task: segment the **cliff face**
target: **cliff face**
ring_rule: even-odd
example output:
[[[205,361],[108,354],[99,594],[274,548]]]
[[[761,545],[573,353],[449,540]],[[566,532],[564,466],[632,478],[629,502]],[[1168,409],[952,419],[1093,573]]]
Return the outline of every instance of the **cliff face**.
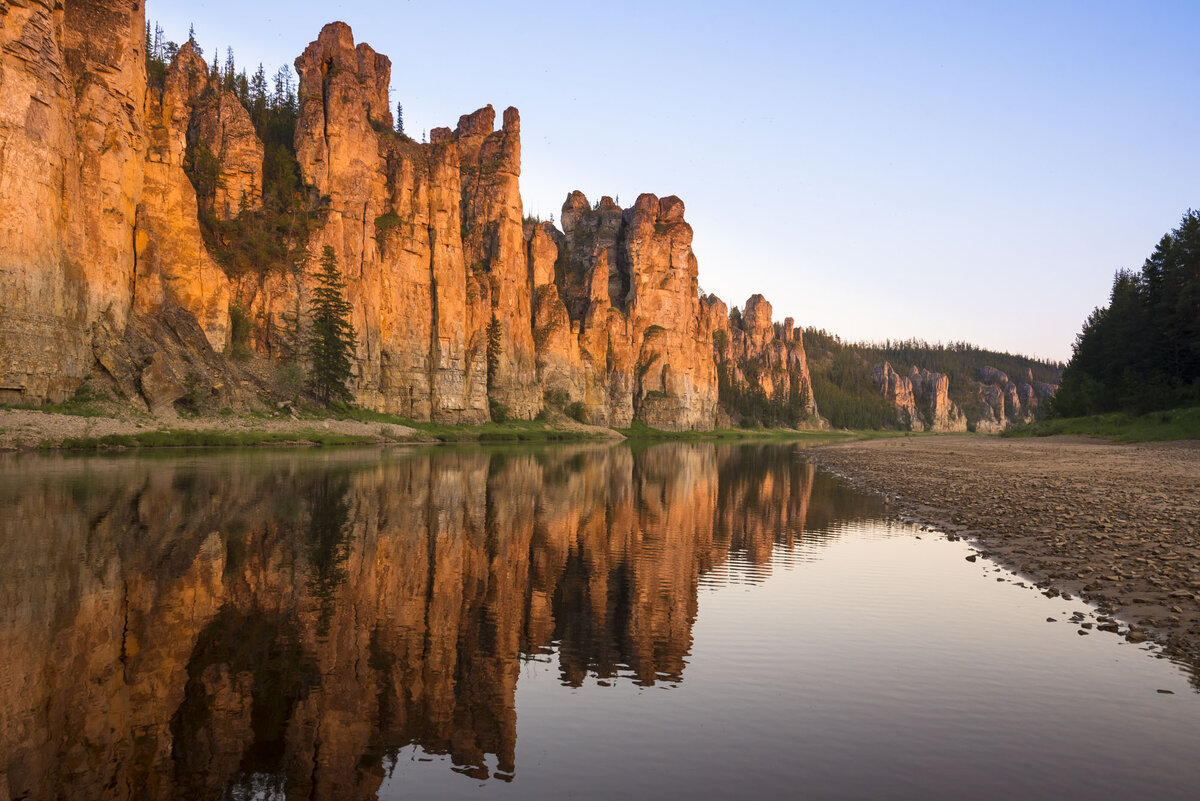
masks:
[[[214,350],[223,350],[228,339],[230,290],[227,276],[211,257],[201,237],[196,192],[184,169],[189,129],[197,122],[207,127],[216,107],[228,105],[229,99],[208,85],[208,66],[189,42],[183,46],[168,72],[162,92],[150,88],[145,94],[145,115],[149,144],[146,159],[142,200],[138,208],[138,274],[136,298],[139,309],[152,313],[171,303],[194,313]],[[261,143],[258,144],[258,167],[261,185]],[[215,141],[216,153],[229,150]]]
[[[718,419],[720,359],[747,391],[782,402],[807,420],[818,421],[799,332],[775,337],[766,301],[747,312],[752,328],[732,327],[710,298],[701,303],[691,229],[679,198],[644,194],[627,210],[605,197],[594,208],[580,192],[570,194],[562,211],[563,231],[522,221],[520,114],[507,108],[499,127],[491,105],[460,118],[456,129],[436,128],[425,145],[394,132],[388,96],[392,64],[340,23],[329,24],[295,62],[299,84],[295,153],[314,223],[306,240],[307,266],[287,274],[268,272],[231,281],[207,246],[200,219],[226,221],[262,206],[264,147],[239,99],[210,80],[208,65],[190,42],[179,49],[161,88],[147,86],[143,5],[134,1],[34,3],[8,7],[0,47],[5,149],[0,176],[0,339],[0,392],[7,398],[63,398],[92,372],[121,394],[165,410],[196,380],[204,397],[226,403],[249,397],[245,375],[216,356],[231,346],[230,308],[236,303],[254,324],[249,343],[268,359],[279,355],[279,333],[298,317],[303,328],[316,263],[329,246],[345,278],[358,342],[352,388],[361,406],[421,419],[474,424],[502,414],[532,419],[550,396],[593,423],[628,427],[634,420],[665,429],[710,429]],[[732,349],[723,357],[713,350],[722,336]],[[218,233],[206,241],[227,246]]]
[[[930,431],[943,432],[964,432],[968,430],[966,416],[949,397],[950,380],[946,375],[913,366],[909,378],[913,388],[914,399],[921,409]]]
[[[1034,381],[1032,371],[1026,370],[1021,381],[1015,381],[1002,371],[990,366],[980,367],[976,404],[980,419],[976,424],[977,430],[990,433],[999,432],[1013,425],[1032,422],[1046,402],[1057,389],[1057,385]]]
[[[161,92],[146,88],[144,14],[141,2],[80,2],[6,5],[0,52],[0,94],[4,99],[0,130],[6,144],[0,164],[0,294],[0,385],[6,398],[63,399],[93,372],[120,394],[158,409],[184,394],[182,383],[194,381],[199,394],[227,404],[242,397],[242,377],[212,351],[225,347],[229,324],[227,280],[205,249],[199,230],[195,192],[182,169],[187,131],[206,66],[186,45]]]
[[[712,428],[716,415],[716,374],[711,352],[712,333],[699,305],[696,259],[691,249],[692,229],[684,219],[684,204],[677,198],[644,194],[626,211],[605,196],[594,208],[580,191],[571,193],[562,209],[563,234],[543,224],[526,230],[529,272],[534,280],[534,334],[538,349],[538,368],[546,390],[566,392],[571,400],[583,403],[589,422],[625,427],[635,419],[654,427],[678,430]]]
[[[790,317],[781,324],[774,322],[772,308],[763,296],[755,294],[748,299],[743,310],[733,316],[727,315],[724,303],[712,295],[705,299],[706,314],[714,331],[714,355],[721,373],[721,384],[726,396],[723,400],[732,411],[761,419],[765,414],[771,416],[770,422],[805,428],[822,428],[828,426],[818,413],[801,332]]]
[[[898,423],[901,427],[916,431],[925,431],[925,424],[917,407],[912,383],[908,376],[901,375],[894,370],[889,362],[884,361],[871,368],[871,379],[884,399],[896,410]]]
[[[914,431],[963,432],[968,430],[966,416],[949,397],[950,382],[946,375],[913,366],[907,376],[898,374],[887,361],[874,365],[871,371],[871,378],[883,398],[895,408],[900,426]]]
[[[146,145],[143,115],[145,68],[143,56],[144,18],[140,2],[54,2],[34,0],[5,6],[0,37],[0,137],[4,142],[0,165],[0,386],[11,396],[63,399],[92,365],[89,327],[103,316],[122,329],[130,314],[135,266],[133,239]]]

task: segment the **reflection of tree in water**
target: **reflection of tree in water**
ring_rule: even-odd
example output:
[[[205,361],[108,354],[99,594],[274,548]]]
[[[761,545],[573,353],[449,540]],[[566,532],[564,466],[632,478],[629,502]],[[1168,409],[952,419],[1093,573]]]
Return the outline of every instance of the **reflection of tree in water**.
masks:
[[[306,486],[304,494],[310,501],[310,516],[306,534],[307,554],[311,568],[308,584],[309,590],[319,603],[317,635],[326,637],[333,616],[336,590],[347,580],[345,563],[349,555],[348,526],[350,509],[346,497],[349,486],[349,476],[342,474],[322,474]]]
[[[293,610],[284,613],[262,609],[260,599],[253,599],[247,612],[226,605],[200,634],[190,660],[184,700],[172,719],[173,753],[177,778],[183,785],[214,792],[220,788],[219,776],[232,776],[235,795],[243,794],[282,793],[287,730],[297,706],[320,681],[315,659],[301,644],[303,627]],[[304,478],[288,487],[288,496],[299,501],[292,514],[275,518],[293,531],[303,531],[302,541],[309,568],[306,586],[317,607],[315,634],[327,636],[335,611],[338,588],[345,583],[350,509],[347,499],[349,476],[341,471]],[[226,578],[234,580],[244,560],[246,530],[234,520],[227,536]],[[307,507],[307,525],[303,525],[303,507]]]
[[[582,686],[589,671],[602,680],[616,675],[620,665],[629,665],[632,660],[628,643],[632,603],[630,597],[633,588],[631,564],[625,558],[598,577],[604,592],[604,598],[592,598],[592,593],[596,591],[595,566],[581,547],[575,547],[570,552],[554,597],[556,616],[555,639],[560,643],[559,659],[563,684],[575,687]]]
[[[171,719],[172,749],[176,778],[182,788],[190,788],[189,798],[221,792],[225,776],[247,783],[256,777],[277,776],[282,783],[289,725],[297,706],[319,681],[317,666],[300,644],[300,627],[296,618],[256,609],[246,613],[226,607],[201,632],[188,665],[184,700]]]

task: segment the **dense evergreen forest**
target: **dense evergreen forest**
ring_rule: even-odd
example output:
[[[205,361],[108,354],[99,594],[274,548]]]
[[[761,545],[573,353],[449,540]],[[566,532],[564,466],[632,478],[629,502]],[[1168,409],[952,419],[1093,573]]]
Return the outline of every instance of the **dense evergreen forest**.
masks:
[[[1072,417],[1117,411],[1139,413],[1200,404],[1200,212],[1188,210],[1178,227],[1164,236],[1138,273],[1126,269],[1115,274],[1108,307],[1094,309],[1077,338],[1052,408],[1056,415]]]
[[[978,398],[979,372],[982,367],[993,367],[1005,373],[1015,381],[1023,381],[1027,371],[1032,374],[1033,382],[1057,384],[1064,366],[1024,356],[987,350],[968,343],[933,344],[919,340],[887,341],[883,343],[849,343],[823,330],[806,328],[804,336],[814,394],[821,413],[835,428],[885,429],[897,427],[896,412],[882,397],[870,377],[871,367],[887,360],[897,372],[904,374],[913,366],[945,374],[950,378],[950,397],[966,415],[972,428],[978,417]]]

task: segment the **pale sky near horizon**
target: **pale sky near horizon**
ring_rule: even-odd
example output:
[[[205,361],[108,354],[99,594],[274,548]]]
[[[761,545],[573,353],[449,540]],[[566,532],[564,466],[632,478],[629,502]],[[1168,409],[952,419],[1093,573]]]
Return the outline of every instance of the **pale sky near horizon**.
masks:
[[[856,340],[919,338],[934,342],[967,341],[986,347],[1065,361],[1086,315],[1106,300],[1115,270],[1138,267],[1187,209],[1200,207],[1200,2],[873,2],[626,2],[539,4],[434,0],[327,2],[148,0],[147,17],[181,43],[192,23],[206,56],[231,46],[240,69],[289,65],[326,23],[338,18],[393,62],[392,99],[404,104],[406,131],[415,137],[489,103],[521,110],[525,212],[557,217],[568,192],[579,188],[593,201],[608,193],[628,207],[640,192],[681,196],[693,227],[702,288],[737,306],[753,293],[765,294],[776,314]]]

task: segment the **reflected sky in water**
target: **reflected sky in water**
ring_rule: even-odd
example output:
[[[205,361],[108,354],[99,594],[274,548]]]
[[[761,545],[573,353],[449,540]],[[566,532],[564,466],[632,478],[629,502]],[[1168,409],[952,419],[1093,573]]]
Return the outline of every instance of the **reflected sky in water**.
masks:
[[[553,797],[729,797],[753,791],[764,797],[1189,797],[1200,782],[1200,700],[1179,668],[1109,634],[1080,635],[1066,620],[1082,605],[1024,590],[986,561],[965,562],[969,548],[885,519],[878,504],[814,469],[795,446],[666,444],[646,448],[600,445],[537,448],[334,451],[121,458],[3,457],[0,466],[0,798],[364,798],[549,795]]]

